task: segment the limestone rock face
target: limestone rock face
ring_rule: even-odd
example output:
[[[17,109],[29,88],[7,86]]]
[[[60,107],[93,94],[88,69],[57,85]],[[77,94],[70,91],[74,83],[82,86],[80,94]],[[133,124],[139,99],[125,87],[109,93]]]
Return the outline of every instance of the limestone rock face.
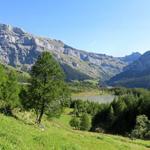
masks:
[[[0,62],[6,64],[10,65],[17,68],[25,71],[31,68],[31,67],[35,62],[37,58],[43,51],[47,51],[51,52],[58,61],[62,64],[66,64],[70,66],[72,68],[92,78],[100,78],[101,80],[105,80],[121,72],[122,70],[128,63],[118,58],[113,57],[102,54],[89,53],[85,51],[75,49],[61,42],[63,41],[46,38],[35,36],[32,35],[19,28],[10,26],[11,25],[0,24]]]

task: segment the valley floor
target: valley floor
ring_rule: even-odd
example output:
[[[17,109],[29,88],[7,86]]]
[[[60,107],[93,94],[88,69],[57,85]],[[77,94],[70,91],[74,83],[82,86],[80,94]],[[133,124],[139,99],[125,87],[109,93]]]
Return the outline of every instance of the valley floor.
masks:
[[[43,130],[35,125],[34,125],[32,121],[34,119],[29,115],[31,114],[27,112],[23,114],[20,113],[18,119],[16,119],[12,117],[7,117],[2,114],[0,114],[0,150],[146,150],[150,149],[150,141],[136,140],[132,140],[120,136],[116,136],[98,133],[85,132],[74,130],[71,129],[69,125],[69,121],[71,117],[69,114],[70,110],[67,109],[66,111],[60,118],[56,119],[51,119],[49,122],[45,117],[43,121],[43,122],[45,129]],[[22,121],[25,120],[27,121]]]

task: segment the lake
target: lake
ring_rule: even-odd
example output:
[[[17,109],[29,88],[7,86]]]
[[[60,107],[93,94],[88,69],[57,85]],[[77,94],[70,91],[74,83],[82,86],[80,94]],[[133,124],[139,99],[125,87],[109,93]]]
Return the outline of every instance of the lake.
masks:
[[[85,100],[92,101],[100,103],[109,103],[113,101],[116,96],[112,95],[94,95],[88,96],[90,95],[86,96],[72,96],[72,99],[75,100],[79,99],[83,100],[87,101]]]

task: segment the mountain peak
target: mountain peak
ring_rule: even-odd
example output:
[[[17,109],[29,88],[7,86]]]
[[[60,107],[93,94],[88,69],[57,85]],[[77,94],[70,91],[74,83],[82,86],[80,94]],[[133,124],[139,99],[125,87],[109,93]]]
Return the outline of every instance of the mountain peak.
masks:
[[[10,25],[2,24],[0,24],[0,31],[3,31],[1,30],[9,32],[13,32],[17,34],[25,34],[25,32],[22,28],[14,27]]]
[[[139,52],[132,52],[132,54],[128,55],[127,55],[124,57],[120,57],[121,60],[127,62],[129,64],[130,64],[135,61],[139,59],[141,55]]]

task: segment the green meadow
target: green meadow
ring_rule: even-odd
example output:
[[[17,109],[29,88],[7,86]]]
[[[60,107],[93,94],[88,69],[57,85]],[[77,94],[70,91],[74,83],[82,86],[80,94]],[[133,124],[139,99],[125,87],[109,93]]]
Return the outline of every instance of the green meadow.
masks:
[[[150,141],[137,140],[133,140],[124,137],[99,133],[85,132],[74,130],[70,127],[69,122],[71,118],[71,109],[66,109],[60,118],[54,118],[49,120],[45,116],[42,123],[44,127],[39,127],[34,124],[34,117],[33,113],[29,112],[21,112],[17,111],[14,113],[16,116],[15,118],[13,117],[4,116],[3,114],[0,114],[0,150],[56,150],[146,150],[150,149]]]

